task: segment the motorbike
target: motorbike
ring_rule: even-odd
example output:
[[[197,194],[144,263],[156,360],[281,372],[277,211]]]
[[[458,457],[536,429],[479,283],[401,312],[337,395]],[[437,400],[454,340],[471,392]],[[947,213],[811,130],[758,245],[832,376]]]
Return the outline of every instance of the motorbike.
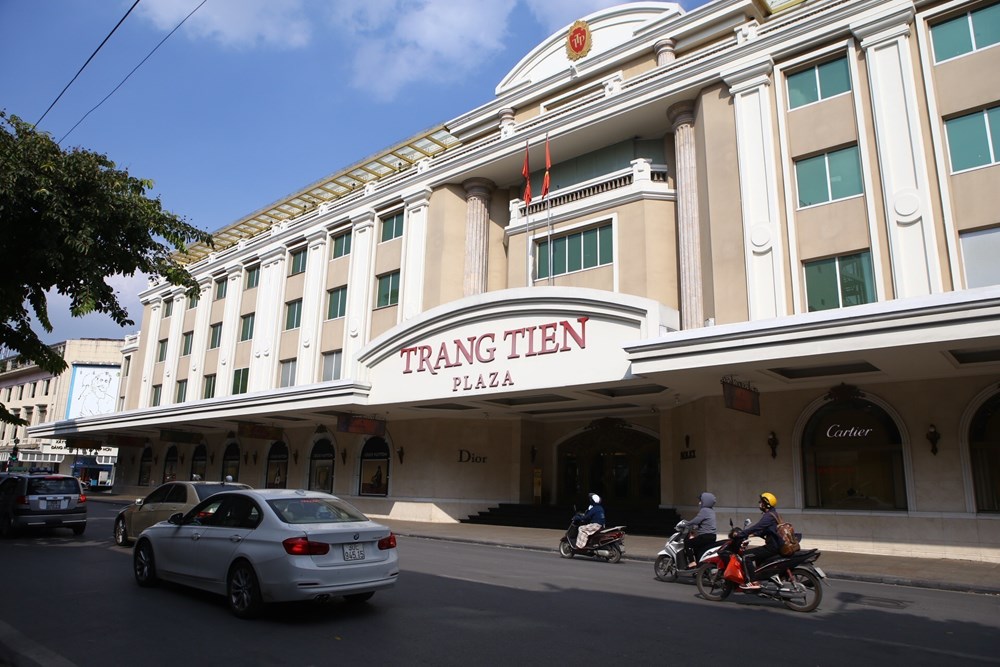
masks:
[[[668,582],[676,581],[679,576],[693,576],[697,571],[699,565],[705,562],[707,558],[715,554],[728,540],[718,540],[701,555],[695,567],[689,567],[689,561],[684,552],[686,539],[691,530],[687,520],[681,520],[674,528],[675,532],[669,537],[663,549],[658,552],[654,565],[654,573],[656,578],[661,581]]]
[[[816,609],[822,601],[823,593],[822,581],[827,575],[814,563],[821,555],[818,549],[801,550],[789,556],[774,556],[757,565],[752,577],[748,577],[743,559],[749,540],[736,541],[739,530],[732,528],[729,534],[729,538],[714,555],[704,559],[697,569],[695,579],[700,594],[707,600],[716,601],[724,600],[735,592],[750,594],[781,602],[789,609],[801,612],[810,612]],[[741,584],[726,578],[725,574],[732,558],[737,559],[743,581],[749,583],[756,582],[761,587],[745,589]]]
[[[559,552],[562,558],[571,558],[577,555],[588,556],[604,560],[610,563],[619,563],[625,550],[625,526],[606,527],[588,537],[587,545],[581,549],[576,547],[576,540],[582,515],[577,512],[573,517],[565,535],[561,539],[559,545]]]

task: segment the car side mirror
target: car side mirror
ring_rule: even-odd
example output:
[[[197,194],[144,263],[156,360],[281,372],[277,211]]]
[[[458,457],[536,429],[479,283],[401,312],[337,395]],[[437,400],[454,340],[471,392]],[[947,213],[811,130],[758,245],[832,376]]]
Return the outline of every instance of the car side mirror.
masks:
[[[181,525],[184,515],[182,512],[178,512],[171,515],[168,519],[168,523],[175,525]]]
[[[136,506],[140,506],[143,504],[144,500],[141,498],[137,498],[134,503]]]

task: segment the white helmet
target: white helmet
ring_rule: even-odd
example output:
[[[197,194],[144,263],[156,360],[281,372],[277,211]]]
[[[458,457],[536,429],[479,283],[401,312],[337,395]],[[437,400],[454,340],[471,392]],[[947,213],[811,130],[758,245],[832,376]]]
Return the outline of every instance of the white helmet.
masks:
[[[594,493],[590,493],[589,496],[591,502],[596,505],[596,504],[600,504],[601,500],[600,496]]]

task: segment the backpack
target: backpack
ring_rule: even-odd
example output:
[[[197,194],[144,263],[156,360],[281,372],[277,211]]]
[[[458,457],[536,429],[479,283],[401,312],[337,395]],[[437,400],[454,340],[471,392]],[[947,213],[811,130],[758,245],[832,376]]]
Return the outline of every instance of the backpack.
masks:
[[[800,548],[798,537],[795,532],[792,524],[782,521],[780,516],[775,512],[777,520],[777,526],[776,531],[781,544],[779,553],[783,556],[790,556],[797,552]]]

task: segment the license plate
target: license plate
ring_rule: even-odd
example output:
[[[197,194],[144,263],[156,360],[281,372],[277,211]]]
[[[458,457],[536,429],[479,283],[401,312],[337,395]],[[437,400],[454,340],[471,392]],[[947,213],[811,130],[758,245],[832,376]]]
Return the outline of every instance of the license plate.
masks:
[[[40,509],[45,510],[56,510],[61,509],[61,499],[40,499]]]
[[[344,560],[347,561],[357,561],[365,559],[365,552],[362,544],[359,543],[343,544]]]

